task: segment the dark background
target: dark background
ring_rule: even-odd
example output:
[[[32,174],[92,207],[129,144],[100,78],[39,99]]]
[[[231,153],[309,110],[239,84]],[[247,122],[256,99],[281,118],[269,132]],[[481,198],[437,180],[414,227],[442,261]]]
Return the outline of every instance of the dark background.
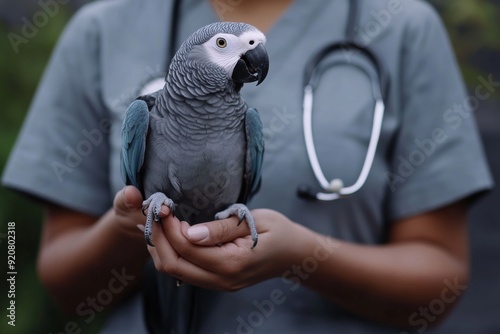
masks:
[[[0,259],[2,268],[0,298],[1,302],[0,333],[64,333],[68,321],[74,321],[84,334],[98,331],[101,317],[87,325],[81,318],[67,316],[58,311],[37,280],[35,264],[39,241],[42,211],[40,207],[12,192],[0,187]],[[33,15],[42,9],[38,1],[0,0],[0,100],[2,104],[0,115],[0,171],[4,167],[50,53],[60,33],[75,10],[88,0],[61,0],[56,13],[38,28],[37,33],[24,44],[20,44],[16,53],[7,36],[12,33],[22,36],[23,17],[33,22]],[[445,322],[428,333],[500,333],[500,190],[497,189],[481,199],[473,208],[470,215],[470,237],[472,257],[472,275],[469,286],[459,304]],[[471,95],[479,84],[478,78],[491,76],[495,82],[500,81],[500,0],[487,0],[430,1],[439,11],[445,23]],[[491,168],[497,183],[500,179],[500,87],[497,87],[492,97],[481,103],[476,115]],[[7,325],[6,310],[7,305],[6,266],[7,243],[6,234],[8,221],[16,221],[16,267],[18,273],[16,283],[16,328]],[[414,330],[424,329],[417,325]]]

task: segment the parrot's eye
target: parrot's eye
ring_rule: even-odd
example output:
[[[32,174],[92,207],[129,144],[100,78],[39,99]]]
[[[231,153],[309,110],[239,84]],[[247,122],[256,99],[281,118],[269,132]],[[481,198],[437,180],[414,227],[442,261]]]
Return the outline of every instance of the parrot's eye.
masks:
[[[227,42],[226,39],[222,38],[217,38],[216,43],[219,48],[225,48],[227,46]]]

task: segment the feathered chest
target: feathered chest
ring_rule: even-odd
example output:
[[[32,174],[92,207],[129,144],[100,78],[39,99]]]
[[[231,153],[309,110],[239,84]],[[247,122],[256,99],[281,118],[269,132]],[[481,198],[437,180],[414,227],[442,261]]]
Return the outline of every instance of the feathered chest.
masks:
[[[244,131],[217,132],[217,136],[212,130],[193,136],[189,133],[166,131],[168,127],[161,123],[166,121],[153,118],[150,122],[150,132],[159,129],[164,130],[147,136],[143,179],[145,186],[145,195],[149,196],[156,192],[163,192],[175,202],[191,208],[196,208],[202,215],[194,220],[207,219],[206,214],[211,218],[215,213],[231,203],[236,202],[240,193],[244,175],[245,155],[247,146]],[[187,218],[184,213],[183,218]],[[188,220],[192,221],[193,217]]]

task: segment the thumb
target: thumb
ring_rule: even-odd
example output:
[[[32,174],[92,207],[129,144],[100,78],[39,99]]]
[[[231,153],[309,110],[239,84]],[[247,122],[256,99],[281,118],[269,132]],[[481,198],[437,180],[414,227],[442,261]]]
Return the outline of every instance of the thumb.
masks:
[[[250,233],[249,229],[244,222],[238,225],[238,220],[235,216],[231,218],[204,223],[189,227],[185,232],[185,236],[193,243],[198,245],[211,246],[230,242],[238,238],[242,238],[251,234]]]
[[[113,207],[117,213],[128,213],[137,211],[142,209],[142,195],[138,189],[132,186],[127,186],[115,194]]]

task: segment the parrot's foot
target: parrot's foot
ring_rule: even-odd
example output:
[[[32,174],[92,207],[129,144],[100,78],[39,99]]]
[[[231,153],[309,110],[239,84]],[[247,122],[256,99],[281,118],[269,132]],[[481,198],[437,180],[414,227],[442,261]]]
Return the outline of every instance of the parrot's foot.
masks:
[[[219,220],[228,218],[231,216],[238,216],[239,220],[238,225],[245,219],[248,225],[250,230],[253,243],[252,249],[257,245],[258,239],[258,233],[257,233],[255,221],[249,209],[243,204],[236,203],[230,206],[225,210],[220,212],[215,215],[215,219]]]
[[[154,245],[151,241],[152,225],[153,219],[156,223],[160,221],[159,215],[161,210],[161,206],[165,204],[169,207],[173,215],[175,208],[175,203],[169,198],[164,194],[160,192],[157,192],[152,195],[146,200],[142,203],[143,207],[143,212],[148,208],[148,212],[144,230],[145,239],[147,244],[154,247]]]

